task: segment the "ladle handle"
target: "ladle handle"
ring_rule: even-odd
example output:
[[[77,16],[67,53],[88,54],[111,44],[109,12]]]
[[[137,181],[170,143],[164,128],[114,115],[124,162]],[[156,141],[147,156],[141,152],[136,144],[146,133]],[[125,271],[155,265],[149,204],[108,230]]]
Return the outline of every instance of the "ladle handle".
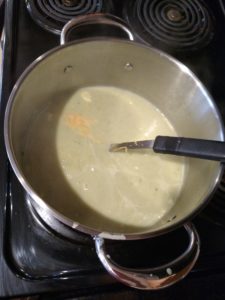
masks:
[[[165,288],[174,284],[182,279],[190,272],[194,265],[199,255],[200,249],[200,242],[199,237],[195,228],[192,223],[188,223],[184,225],[184,226],[189,236],[190,240],[189,246],[183,254],[173,261],[165,265],[156,268],[142,269],[131,269],[120,266],[112,260],[106,252],[104,244],[104,239],[100,237],[95,237],[95,243],[97,255],[107,271],[118,280],[128,286],[139,289],[148,290],[155,290]]]
[[[73,29],[80,27],[92,25],[99,25],[97,24],[103,25],[107,25],[115,27],[121,29],[127,36],[129,40],[133,41],[134,37],[131,31],[126,23],[121,19],[115,16],[108,14],[104,14],[98,13],[100,14],[93,14],[82,16],[77,17],[71,20],[67,23],[65,25],[62,30],[60,38],[60,44],[63,45],[67,43],[69,32]]]
[[[154,152],[168,154],[192,157],[205,159],[225,162],[225,142],[219,141],[209,140],[190,138],[179,137],[161,136],[157,136],[155,140],[153,148]]]

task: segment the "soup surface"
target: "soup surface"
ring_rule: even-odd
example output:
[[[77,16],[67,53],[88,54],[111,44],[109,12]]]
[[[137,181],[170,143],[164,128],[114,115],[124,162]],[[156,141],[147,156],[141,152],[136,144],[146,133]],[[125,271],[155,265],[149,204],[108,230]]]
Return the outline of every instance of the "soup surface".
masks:
[[[161,112],[147,100],[126,90],[112,87],[97,86],[79,89],[69,98],[63,100],[51,99],[46,106],[36,117],[30,127],[24,151],[24,172],[28,181],[35,191],[52,207],[64,215],[76,222],[105,231],[116,232],[132,232],[150,227],[158,221],[172,208],[178,197],[182,187],[185,166],[184,158],[157,154],[150,150],[126,152],[109,152],[110,143],[150,139],[158,135],[176,135],[175,129]]]

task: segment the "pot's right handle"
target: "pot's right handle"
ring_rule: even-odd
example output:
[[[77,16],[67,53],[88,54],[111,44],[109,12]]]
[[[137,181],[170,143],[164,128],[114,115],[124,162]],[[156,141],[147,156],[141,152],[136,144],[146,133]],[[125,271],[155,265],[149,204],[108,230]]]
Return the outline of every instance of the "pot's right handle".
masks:
[[[119,266],[118,264],[111,260],[110,256],[106,253],[104,245],[104,239],[100,237],[96,237],[95,240],[96,251],[99,258],[105,268],[111,275],[124,284],[137,289],[154,290],[161,289],[172,285],[184,278],[192,269],[199,255],[200,251],[200,242],[199,237],[195,228],[192,223],[188,223],[184,225],[184,226],[190,238],[190,242],[188,247],[185,252],[176,259],[169,263],[165,265],[156,268],[144,269],[131,269]]]
[[[89,14],[91,15],[80,16],[75,18],[71,20],[63,27],[60,38],[60,44],[62,45],[66,44],[68,35],[71,29],[77,28],[83,26],[100,24],[104,25],[108,25],[116,27],[120,29],[127,34],[129,40],[133,41],[134,37],[131,31],[126,23],[121,19],[112,15],[108,14]]]

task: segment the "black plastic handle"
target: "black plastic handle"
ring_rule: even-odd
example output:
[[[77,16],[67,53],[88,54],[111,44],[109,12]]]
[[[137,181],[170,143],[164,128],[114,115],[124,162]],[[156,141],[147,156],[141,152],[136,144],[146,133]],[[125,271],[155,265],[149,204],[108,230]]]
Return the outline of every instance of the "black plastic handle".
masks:
[[[225,162],[225,142],[219,141],[208,140],[191,138],[178,137],[162,136],[157,136],[154,143],[153,150],[158,153],[162,153],[169,154],[184,156],[199,158],[205,159]]]

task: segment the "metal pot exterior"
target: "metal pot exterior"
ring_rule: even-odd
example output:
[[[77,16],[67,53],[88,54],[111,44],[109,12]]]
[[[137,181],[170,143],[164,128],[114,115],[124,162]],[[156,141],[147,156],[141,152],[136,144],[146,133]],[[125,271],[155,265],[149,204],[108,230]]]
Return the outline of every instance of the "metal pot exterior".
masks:
[[[77,224],[76,220],[63,214],[60,207],[50,207],[46,199],[42,199],[37,195],[29,184],[29,178],[24,178],[22,163],[22,150],[26,137],[26,132],[32,119],[41,109],[49,99],[58,98],[65,99],[78,88],[86,86],[114,86],[129,90],[149,100],[164,113],[174,126],[179,136],[219,140],[224,141],[222,123],[218,111],[212,99],[204,87],[194,75],[182,64],[163,53],[157,50],[132,42],[109,39],[99,39],[97,40],[84,40],[69,44],[65,46],[56,48],[38,59],[26,70],[14,88],[7,107],[5,118],[5,139],[8,155],[12,166],[18,178],[28,194],[33,198],[37,206],[47,210],[62,222],[70,226],[95,235],[101,233],[94,228],[88,228],[83,224]],[[173,209],[159,222],[144,232],[137,232],[126,235],[126,238],[140,238],[140,235],[147,236],[153,236],[166,231],[182,223],[190,217],[204,205],[215,188],[222,171],[222,166],[217,162],[202,160],[190,159],[184,187],[179,200]]]

